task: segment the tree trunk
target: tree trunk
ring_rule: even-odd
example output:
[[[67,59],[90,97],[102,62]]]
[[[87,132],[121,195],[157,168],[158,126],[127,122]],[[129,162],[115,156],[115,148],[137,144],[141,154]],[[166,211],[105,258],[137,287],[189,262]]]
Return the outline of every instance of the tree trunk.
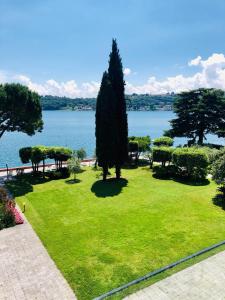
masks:
[[[98,162],[97,158],[96,158],[94,166],[95,169],[97,169],[97,166]]]
[[[116,165],[116,179],[120,179],[121,175],[121,169],[120,165]]]
[[[103,181],[106,181],[107,176],[108,172],[108,168],[109,167],[105,166],[103,168]]]
[[[43,160],[43,176],[44,178],[45,168],[45,160]]]
[[[203,143],[204,137],[204,133],[202,132],[200,132],[198,138],[198,145],[202,145]]]

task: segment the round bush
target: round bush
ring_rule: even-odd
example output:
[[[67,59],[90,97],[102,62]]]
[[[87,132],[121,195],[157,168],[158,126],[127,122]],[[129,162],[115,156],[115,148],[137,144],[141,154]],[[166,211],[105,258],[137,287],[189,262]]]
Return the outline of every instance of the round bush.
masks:
[[[164,167],[166,163],[167,162],[171,162],[172,158],[172,154],[174,150],[173,148],[169,147],[154,147],[152,154],[154,163],[155,162],[161,162]]]
[[[167,166],[154,166],[153,168],[153,172],[155,176],[155,177],[163,179],[172,178],[170,177],[175,177],[177,173],[177,168],[173,165],[169,165]]]
[[[208,162],[208,158],[206,154],[203,150],[196,148],[192,147],[194,148],[189,147],[191,148],[178,148],[173,152],[172,159],[174,165],[179,169],[180,173],[188,177],[192,178],[196,180],[202,180],[206,178],[207,172]]]
[[[172,146],[174,141],[173,140],[172,138],[165,136],[157,138],[153,141],[154,146],[168,146],[168,147]]]

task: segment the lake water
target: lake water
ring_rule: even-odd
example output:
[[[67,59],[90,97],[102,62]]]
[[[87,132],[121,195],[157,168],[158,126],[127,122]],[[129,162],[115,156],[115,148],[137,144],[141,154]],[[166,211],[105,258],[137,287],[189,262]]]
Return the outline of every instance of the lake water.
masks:
[[[91,111],[43,111],[44,129],[42,132],[30,137],[25,134],[16,132],[12,133],[6,133],[0,140],[0,167],[5,167],[6,162],[11,167],[22,165],[21,164],[18,153],[19,149],[22,147],[37,145],[42,145],[51,146],[55,145],[72,147],[72,149],[85,148],[89,157],[93,155],[95,147],[95,112]],[[162,135],[164,130],[169,129],[169,122],[174,116],[172,111],[157,111],[141,112],[133,111],[128,113],[128,117],[129,135],[149,135],[153,139]],[[208,141],[216,143],[219,139],[214,136],[209,136]],[[186,139],[176,139],[174,144],[182,144]]]

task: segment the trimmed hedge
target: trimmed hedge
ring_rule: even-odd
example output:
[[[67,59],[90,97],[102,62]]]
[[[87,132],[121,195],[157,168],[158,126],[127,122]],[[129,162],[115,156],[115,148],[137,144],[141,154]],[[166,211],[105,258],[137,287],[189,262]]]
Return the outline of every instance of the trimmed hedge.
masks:
[[[39,165],[42,160],[43,162],[43,166],[46,159],[54,159],[56,164],[57,168],[58,169],[62,168],[62,165],[63,161],[67,161],[72,155],[72,151],[70,148],[64,147],[49,147],[41,145],[38,146],[21,148],[19,151],[20,158],[22,162],[23,163],[27,163],[31,162],[33,167],[33,171],[38,172],[39,170]],[[82,151],[81,155],[86,155],[82,152],[85,150],[81,149],[77,151]]]
[[[164,179],[172,178],[176,176],[177,172],[177,170],[176,166],[172,165],[165,166],[161,166],[157,165],[159,166],[154,166],[153,169],[154,176],[157,178]]]
[[[172,138],[165,136],[157,138],[153,141],[153,145],[156,146],[169,146],[167,147],[173,146],[174,141],[173,140]]]
[[[173,164],[177,167],[181,176],[183,176],[191,178],[197,180],[202,180],[206,178],[207,172],[207,168],[209,163],[208,158],[204,150],[192,147],[194,148],[189,147],[191,148],[178,148],[173,152],[172,157]]]
[[[153,159],[153,162],[160,162],[164,167],[167,162],[170,163],[172,160],[172,154],[174,150],[174,148],[168,147],[153,147],[152,155]]]

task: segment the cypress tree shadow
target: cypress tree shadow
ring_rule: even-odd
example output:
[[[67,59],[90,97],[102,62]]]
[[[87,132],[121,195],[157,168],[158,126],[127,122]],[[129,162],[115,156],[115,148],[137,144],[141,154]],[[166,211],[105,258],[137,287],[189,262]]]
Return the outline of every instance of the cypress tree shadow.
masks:
[[[210,181],[207,179],[206,179],[199,181],[195,181],[188,178],[184,178],[172,177],[171,179],[176,182],[186,185],[195,186],[205,186],[210,184]]]
[[[218,193],[212,200],[213,204],[220,207],[224,210],[225,210],[225,200],[222,194]]]
[[[18,177],[14,180],[8,181],[6,184],[6,186],[13,195],[15,197],[22,196],[28,193],[33,191],[33,185],[38,184],[44,183],[50,180],[39,176],[35,176],[32,174],[22,174],[24,175],[16,176]]]
[[[92,185],[91,190],[97,197],[101,197],[103,198],[108,197],[112,197],[117,195],[121,193],[122,189],[127,186],[128,182],[127,180],[122,178],[118,180],[118,179],[111,178],[106,181],[102,181],[102,180],[97,181]]]

